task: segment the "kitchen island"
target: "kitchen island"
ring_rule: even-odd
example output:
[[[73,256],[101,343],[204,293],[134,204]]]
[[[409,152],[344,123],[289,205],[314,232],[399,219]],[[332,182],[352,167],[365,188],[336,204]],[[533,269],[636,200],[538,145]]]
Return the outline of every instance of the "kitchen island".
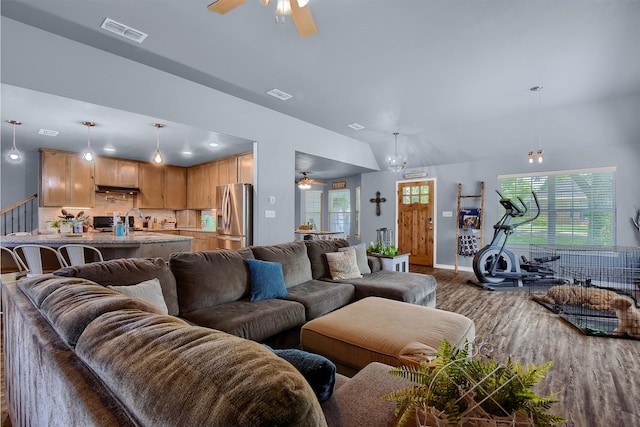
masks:
[[[190,252],[193,237],[149,232],[133,232],[127,236],[115,236],[111,233],[91,232],[71,236],[62,234],[42,234],[22,236],[1,236],[0,245],[4,247],[11,248],[26,244],[37,244],[57,248],[63,245],[72,244],[81,244],[98,248],[101,252],[105,260],[120,258],[149,258],[160,257],[168,261],[170,254],[178,252]]]

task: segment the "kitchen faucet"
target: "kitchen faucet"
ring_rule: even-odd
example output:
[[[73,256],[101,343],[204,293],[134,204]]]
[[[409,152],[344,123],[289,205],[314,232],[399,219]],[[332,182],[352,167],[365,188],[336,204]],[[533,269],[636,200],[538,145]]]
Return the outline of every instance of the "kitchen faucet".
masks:
[[[130,209],[126,212],[125,217],[124,232],[125,236],[129,236],[129,214],[133,211],[137,211],[139,219],[144,221],[144,217],[139,209],[134,207]]]

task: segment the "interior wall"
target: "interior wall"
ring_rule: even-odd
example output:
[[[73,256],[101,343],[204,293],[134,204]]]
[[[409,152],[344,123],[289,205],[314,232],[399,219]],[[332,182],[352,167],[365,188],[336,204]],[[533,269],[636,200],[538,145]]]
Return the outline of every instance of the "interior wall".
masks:
[[[551,147],[545,149],[546,155],[543,163],[530,165],[527,160],[525,147],[521,156],[514,158],[497,157],[489,160],[412,169],[407,171],[428,171],[429,177],[437,180],[437,204],[436,221],[437,233],[435,266],[449,268],[455,264],[456,239],[457,183],[463,183],[463,194],[479,194],[479,182],[485,181],[484,244],[488,244],[493,234],[493,226],[504,212],[498,202],[499,198],[495,192],[498,182],[498,175],[548,171],[569,170],[616,166],[617,227],[616,242],[618,246],[640,246],[640,232],[634,229],[631,218],[640,206],[640,187],[638,183],[638,166],[640,159],[640,143],[632,143],[599,149],[585,150],[578,155]],[[366,242],[375,240],[377,227],[395,227],[395,181],[402,178],[388,172],[367,173],[362,175],[363,207],[362,240]],[[374,197],[376,191],[380,191],[382,197],[387,197],[387,202],[382,205],[381,216],[375,217],[373,204],[367,203],[369,196]],[[459,265],[461,269],[472,270],[472,257],[459,257]],[[453,211],[453,217],[443,217],[445,211]],[[475,201],[463,203],[475,207]]]
[[[295,151],[299,150],[314,155],[377,170],[378,166],[369,145],[212,89],[129,60],[2,17],[2,82],[9,84],[158,118],[256,141],[256,194],[274,196],[277,203],[269,205],[267,197],[258,197],[254,207],[254,243],[267,245],[294,239],[294,201]],[[275,212],[275,216],[267,217],[268,212]]]

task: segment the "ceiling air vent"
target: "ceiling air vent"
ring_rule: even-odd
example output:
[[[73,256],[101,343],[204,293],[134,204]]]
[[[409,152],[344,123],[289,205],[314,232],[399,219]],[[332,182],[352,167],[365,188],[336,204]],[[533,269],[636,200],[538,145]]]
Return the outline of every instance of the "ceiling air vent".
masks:
[[[365,128],[364,126],[357,123],[353,123],[346,125],[346,126],[356,131],[361,130]]]
[[[104,29],[113,33],[134,41],[141,43],[145,40],[148,34],[142,32],[120,23],[109,18],[105,18],[105,19],[100,27]]]
[[[275,88],[265,92],[269,95],[279,99],[285,101],[293,97],[293,96],[289,94],[278,89]]]

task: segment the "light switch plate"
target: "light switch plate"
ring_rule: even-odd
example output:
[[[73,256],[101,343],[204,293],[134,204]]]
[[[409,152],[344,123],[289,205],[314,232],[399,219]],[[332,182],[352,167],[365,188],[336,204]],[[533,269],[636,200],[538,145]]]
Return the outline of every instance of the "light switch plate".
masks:
[[[453,212],[451,211],[443,211],[442,213],[442,217],[451,217],[453,216]]]
[[[276,216],[276,211],[274,210],[265,210],[265,218],[275,218]]]
[[[268,196],[268,203],[270,204],[274,204],[276,203],[276,199],[275,196]]]

